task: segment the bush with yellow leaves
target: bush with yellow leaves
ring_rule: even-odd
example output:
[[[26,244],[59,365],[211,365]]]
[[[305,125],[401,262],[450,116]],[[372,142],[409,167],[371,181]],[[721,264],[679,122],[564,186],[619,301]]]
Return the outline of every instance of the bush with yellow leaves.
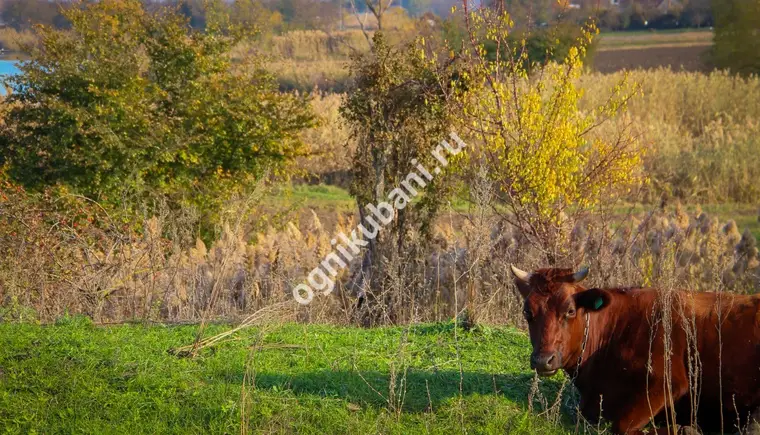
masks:
[[[607,101],[587,111],[582,111],[580,105],[583,92],[577,83],[583,71],[582,59],[597,30],[593,25],[586,26],[562,62],[528,65],[528,53],[525,40],[516,44],[510,39],[513,23],[505,12],[484,8],[473,12],[465,11],[470,43],[464,47],[458,60],[462,65],[462,82],[466,83],[466,91],[456,95],[462,102],[465,124],[469,127],[468,138],[475,146],[470,155],[469,177],[473,177],[482,167],[487,168],[488,176],[497,186],[499,194],[494,196],[495,204],[508,211],[502,217],[518,228],[538,247],[542,249],[549,264],[556,263],[569,253],[564,250],[568,234],[567,227],[587,212],[605,205],[639,181],[640,152],[627,127],[616,128],[607,136],[591,136],[593,131],[625,111],[627,103],[636,91],[624,78],[609,89]],[[503,48],[490,60],[485,47],[490,44]]]

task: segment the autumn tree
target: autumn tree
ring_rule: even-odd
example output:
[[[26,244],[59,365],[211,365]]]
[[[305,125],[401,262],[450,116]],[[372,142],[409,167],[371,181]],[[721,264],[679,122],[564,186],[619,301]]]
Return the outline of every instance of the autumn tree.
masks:
[[[413,313],[415,289],[423,287],[424,266],[432,245],[432,224],[451,193],[451,178],[433,169],[442,166],[433,154],[445,139],[454,144],[448,135],[455,127],[454,111],[442,90],[440,77],[448,77],[452,72],[450,65],[432,62],[424,45],[414,43],[395,48],[387,42],[382,32],[373,34],[371,52],[356,56],[352,69],[355,83],[340,109],[357,144],[353,160],[351,193],[356,199],[361,222],[368,231],[364,236],[368,244],[362,255],[361,269],[351,282],[358,292],[363,311],[361,319],[364,324],[409,321]],[[374,238],[366,236],[374,226],[376,230]],[[378,216],[378,208],[384,214],[385,218]],[[371,220],[383,226],[372,225]],[[383,202],[391,207],[379,206]]]

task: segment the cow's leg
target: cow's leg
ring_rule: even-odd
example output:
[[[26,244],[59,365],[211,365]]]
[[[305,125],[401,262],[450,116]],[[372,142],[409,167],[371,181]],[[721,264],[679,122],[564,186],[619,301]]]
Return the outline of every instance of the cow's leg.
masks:
[[[633,399],[624,406],[620,408],[616,415],[612,420],[612,432],[618,434],[624,434],[637,435],[645,433],[641,430],[652,420],[666,408],[666,396],[664,391],[659,388],[650,388],[649,392],[643,391],[634,394]],[[672,386],[673,400],[676,403],[682,396],[688,392],[688,384],[684,385],[677,383]],[[668,428],[658,428],[654,432],[660,434],[668,434]],[[662,385],[662,381],[658,382],[651,382],[650,385]]]
[[[596,424],[599,422],[601,414],[603,400],[602,402],[601,396],[589,394],[588,396],[582,396],[579,405],[580,412],[584,419],[591,424]],[[598,400],[593,401],[588,397],[593,397]]]

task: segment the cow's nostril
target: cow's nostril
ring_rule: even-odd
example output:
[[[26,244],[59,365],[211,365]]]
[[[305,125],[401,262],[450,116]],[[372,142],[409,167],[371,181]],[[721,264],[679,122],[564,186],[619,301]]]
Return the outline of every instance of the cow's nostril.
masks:
[[[532,368],[541,370],[546,371],[552,370],[557,357],[556,353],[552,353],[550,354],[533,354],[531,360]]]

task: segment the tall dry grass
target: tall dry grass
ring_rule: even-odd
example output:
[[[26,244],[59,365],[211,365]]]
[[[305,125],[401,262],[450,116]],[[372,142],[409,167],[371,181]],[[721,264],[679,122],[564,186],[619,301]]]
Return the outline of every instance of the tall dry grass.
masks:
[[[0,29],[0,48],[2,48],[13,53],[22,53],[25,49],[25,47],[31,46],[37,42],[37,37],[30,30],[18,31],[10,27],[5,27]]]
[[[648,149],[643,168],[652,181],[649,192],[650,200],[664,193],[692,202],[760,202],[760,154],[754,151],[760,148],[760,81],[757,77],[745,79],[717,71],[710,74],[679,72],[661,69],[652,71],[637,71],[628,73],[629,79],[641,85],[641,96],[631,101],[626,117],[619,122],[631,123]],[[621,78],[624,73],[604,75],[596,73],[583,76],[580,84],[586,91],[585,102],[589,108],[601,102]]]
[[[278,60],[303,61],[309,62],[324,61],[348,60],[353,53],[369,51],[369,44],[365,35],[361,28],[360,21],[364,26],[364,30],[370,38],[377,29],[377,21],[371,13],[354,15],[353,13],[345,13],[343,20],[343,29],[330,31],[320,30],[293,30],[277,35],[266,35],[257,41],[245,41],[232,54],[236,56],[242,56],[249,50],[254,48]],[[409,17],[404,9],[396,7],[388,10],[383,18],[383,24],[386,35],[391,43],[397,43],[411,40],[419,34],[418,29],[421,24],[420,20]]]
[[[206,243],[195,237],[193,213],[168,212],[147,218],[140,233],[109,218],[100,208],[80,198],[38,197],[5,183],[0,208],[0,320],[35,319],[48,322],[67,313],[83,313],[102,323],[127,320],[176,321],[241,317],[271,305],[281,304],[292,318],[307,322],[353,323],[357,299],[349,284],[360,269],[358,257],[336,276],[336,289],[328,296],[319,296],[309,306],[299,306],[290,293],[333,248],[330,240],[341,232],[347,234],[356,227],[356,219],[339,216],[335,228],[328,231],[316,214],[300,222],[292,218],[279,225],[257,226],[264,212],[259,200],[242,198],[229,203],[220,238]],[[725,291],[754,292],[760,283],[760,259],[754,236],[740,233],[734,222],[721,222],[703,213],[688,214],[679,207],[632,217],[614,228],[607,223],[592,218],[571,228],[568,266],[584,263],[591,266],[590,285],[654,285],[673,282],[698,291],[716,289],[717,282]],[[498,222],[484,207],[466,219],[456,219],[453,211],[435,224],[433,255],[422,256],[413,248],[393,267],[388,267],[389,281],[400,285],[390,290],[389,311],[394,313],[393,324],[444,320],[463,315],[480,322],[522,324],[521,301],[513,290],[508,271],[510,262],[527,269],[542,267],[541,256],[521,233]],[[487,204],[489,188],[477,187],[482,203]]]
[[[349,173],[353,154],[356,148],[355,143],[351,138],[348,127],[338,112],[342,101],[342,96],[338,94],[320,93],[315,93],[311,101],[312,106],[319,119],[319,125],[302,133],[301,137],[308,146],[310,151],[308,155],[298,159],[297,166],[305,172],[305,178],[312,180],[345,186],[349,183],[350,174]]]
[[[663,33],[654,31],[644,34],[637,32],[614,32],[602,33],[599,38],[599,51],[612,50],[622,47],[628,48],[633,47],[680,45],[708,45],[712,44],[713,38],[713,31],[700,30],[698,31],[679,32],[675,33],[667,32]]]
[[[283,60],[270,62],[267,66],[268,70],[277,77],[279,88],[283,91],[333,92],[338,93],[346,92],[350,85],[350,79],[347,60],[328,60],[300,61]]]
[[[262,47],[266,53],[272,55],[277,59],[285,59],[295,61],[306,61],[347,60],[355,50],[365,51],[369,48],[365,38],[360,29],[351,29],[343,31],[329,32],[318,30],[289,31],[281,35],[272,36],[271,40],[267,42],[266,47]]]
[[[348,65],[353,55],[367,52],[370,45],[368,39],[372,37],[377,27],[376,21],[371,14],[356,16],[352,14],[346,14],[343,21],[343,30],[326,31],[322,30],[296,30],[277,35],[264,35],[258,40],[241,42],[232,52],[233,57],[242,58],[249,56],[267,56],[271,61],[267,66],[277,77],[282,90],[311,91],[315,89],[330,92],[346,92],[349,85]],[[428,36],[439,31],[430,25],[427,20],[409,18],[403,8],[391,8],[383,18],[385,36],[390,43],[398,45],[412,41],[419,36]],[[360,26],[359,21],[364,22],[364,31]]]
[[[30,194],[11,184],[3,183],[0,203],[0,320],[34,318],[47,322],[68,313],[85,314],[100,322],[120,321],[130,319],[172,321],[234,317],[277,302],[292,301],[291,290],[331,247],[318,219],[307,223],[300,229],[291,221],[280,227],[257,227],[256,222],[261,219],[256,198],[240,198],[228,204],[220,237],[207,244],[197,237],[197,221],[191,210],[181,212],[171,211],[146,218],[139,232],[111,217],[97,206],[81,198]],[[295,313],[300,309],[294,301],[292,308]]]

